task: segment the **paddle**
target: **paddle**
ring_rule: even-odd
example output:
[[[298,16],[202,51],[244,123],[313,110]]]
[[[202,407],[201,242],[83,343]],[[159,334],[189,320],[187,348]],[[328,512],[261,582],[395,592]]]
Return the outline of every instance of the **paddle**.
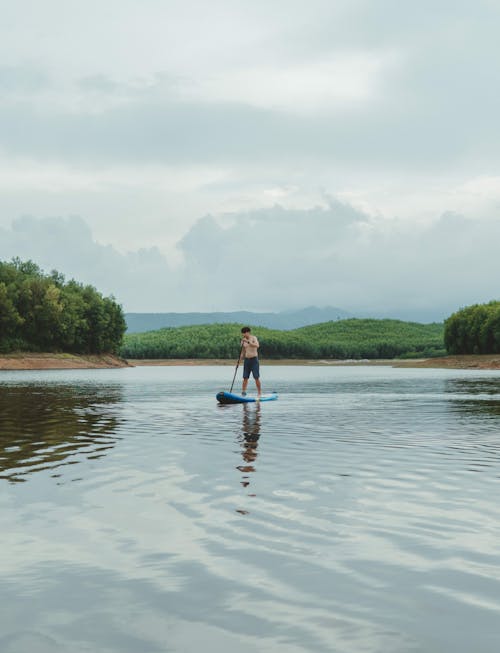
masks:
[[[231,387],[229,392],[231,393],[232,392],[236,376],[240,361],[244,345],[242,343],[238,359],[235,370]]]

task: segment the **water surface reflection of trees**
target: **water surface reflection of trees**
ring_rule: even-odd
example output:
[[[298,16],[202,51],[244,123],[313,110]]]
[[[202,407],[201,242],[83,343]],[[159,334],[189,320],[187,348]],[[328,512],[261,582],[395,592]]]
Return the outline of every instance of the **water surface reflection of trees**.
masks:
[[[78,386],[59,384],[0,385],[0,477],[12,482],[28,480],[30,474],[49,469],[54,470],[53,476],[59,475],[56,468],[79,462],[82,456],[88,459],[99,458],[115,445],[117,438],[116,433],[120,420],[117,408],[122,401],[122,388],[117,385],[82,385]]]
[[[493,468],[498,468],[500,461],[500,378],[496,377],[486,378],[464,378],[447,380],[445,384],[445,392],[450,395],[449,409],[458,419],[460,437],[455,437],[453,432],[449,438],[448,447],[455,455],[462,455],[467,464],[467,471],[484,472]]]
[[[469,414],[478,416],[500,418],[500,377],[472,379],[450,379],[445,382],[445,392],[451,395],[457,395],[453,399],[452,405],[456,411],[464,415]]]

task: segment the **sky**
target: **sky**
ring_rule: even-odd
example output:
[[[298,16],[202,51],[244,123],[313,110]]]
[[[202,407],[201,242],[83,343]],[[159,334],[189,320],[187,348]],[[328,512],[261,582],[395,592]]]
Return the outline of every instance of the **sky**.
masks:
[[[115,296],[127,312],[260,310],[277,311],[309,306],[337,306],[352,313],[429,321],[442,319],[464,305],[498,299],[500,216],[500,39],[500,4],[495,0],[423,0],[418,3],[401,0],[211,0],[85,0],[0,0],[0,259],[31,258],[47,271],[54,269]]]

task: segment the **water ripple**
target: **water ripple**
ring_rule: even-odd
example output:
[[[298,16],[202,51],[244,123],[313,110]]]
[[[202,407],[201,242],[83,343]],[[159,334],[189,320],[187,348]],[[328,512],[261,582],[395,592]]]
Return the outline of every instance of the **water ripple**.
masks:
[[[0,383],[0,475],[5,486],[0,496],[0,514],[4,523],[0,572],[6,609],[0,637],[1,651],[41,639],[29,650],[122,651],[194,650],[202,645],[219,651],[340,652],[497,653],[500,585],[500,510],[497,499],[500,473],[500,396],[498,375],[456,373],[432,370],[267,368],[268,382],[280,390],[280,400],[261,405],[218,407],[213,396],[227,381],[227,368],[138,368],[111,372],[69,372],[53,375],[19,374]]]

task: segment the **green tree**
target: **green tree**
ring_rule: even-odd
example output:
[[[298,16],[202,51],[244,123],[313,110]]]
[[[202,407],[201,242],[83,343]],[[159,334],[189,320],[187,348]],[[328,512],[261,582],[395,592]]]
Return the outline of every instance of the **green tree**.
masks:
[[[122,309],[112,297],[104,298],[93,286],[84,286],[73,280],[66,282],[63,275],[54,270],[48,275],[44,274],[36,263],[15,258],[10,263],[0,262],[0,350],[9,352],[14,348],[25,350],[69,351],[79,353],[117,352],[121,345],[125,329],[125,321]]]
[[[10,347],[13,343],[16,337],[16,331],[22,324],[23,320],[19,314],[12,300],[9,295],[8,287],[4,282],[0,282],[0,351],[8,351]]]
[[[500,301],[492,301],[486,304],[477,304],[463,308],[453,314],[445,321],[444,340],[447,351],[452,354],[483,354],[500,353]]]

